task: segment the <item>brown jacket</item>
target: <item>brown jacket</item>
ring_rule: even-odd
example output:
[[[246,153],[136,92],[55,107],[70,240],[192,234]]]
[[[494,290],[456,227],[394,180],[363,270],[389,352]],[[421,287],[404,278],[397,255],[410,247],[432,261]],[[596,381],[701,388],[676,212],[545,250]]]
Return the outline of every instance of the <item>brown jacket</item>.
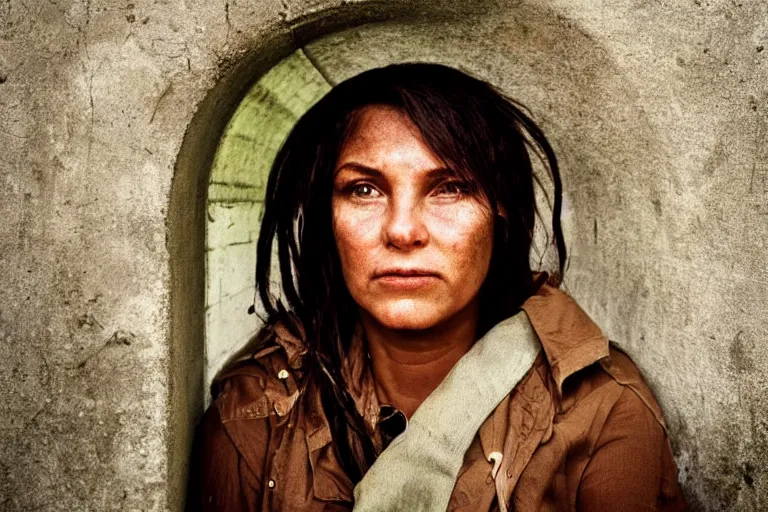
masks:
[[[609,345],[607,338],[567,294],[546,284],[522,305],[545,350],[525,377],[484,422],[467,453],[451,497],[449,510],[478,512],[497,509],[497,491],[489,456],[493,451],[504,454],[496,480],[505,475],[501,488],[511,511],[567,510],[668,511],[686,509],[677,481],[677,473],[660,408],[630,358]],[[298,400],[297,382],[302,379],[302,344],[280,325],[264,328],[252,345],[266,341],[267,347],[256,353],[248,351],[218,377],[213,387],[215,396],[198,429],[193,455],[188,510],[222,511],[285,510],[293,511],[352,510],[352,487],[333,451],[330,427],[321,407],[318,389],[308,386],[306,400]],[[353,384],[352,394],[379,448],[383,443],[379,425],[382,413],[359,336],[355,336],[344,373]]]

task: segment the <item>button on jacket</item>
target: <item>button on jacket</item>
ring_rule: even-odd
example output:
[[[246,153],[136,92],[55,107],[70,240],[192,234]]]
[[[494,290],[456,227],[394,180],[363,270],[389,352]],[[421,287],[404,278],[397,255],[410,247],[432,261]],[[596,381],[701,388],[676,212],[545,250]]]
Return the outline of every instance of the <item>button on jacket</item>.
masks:
[[[498,510],[500,498],[509,511],[669,511],[686,510],[661,410],[631,359],[613,346],[579,306],[565,293],[544,283],[522,306],[544,348],[528,373],[483,423],[465,456],[447,510],[472,512]],[[280,324],[266,326],[229,366],[217,376],[212,387],[213,399],[198,428],[193,453],[187,508],[194,511],[294,511],[351,510],[353,486],[335,455],[329,424],[321,406],[319,390],[310,383],[303,386],[303,343]],[[378,401],[360,330],[355,334],[343,371],[356,405],[365,420],[377,449],[382,450],[406,425],[401,412]]]

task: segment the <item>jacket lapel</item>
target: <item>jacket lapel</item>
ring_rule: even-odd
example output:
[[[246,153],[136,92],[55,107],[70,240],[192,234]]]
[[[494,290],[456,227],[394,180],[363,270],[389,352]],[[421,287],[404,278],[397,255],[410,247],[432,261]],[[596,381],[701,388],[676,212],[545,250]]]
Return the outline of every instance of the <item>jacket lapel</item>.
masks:
[[[552,433],[552,420],[554,416],[554,404],[546,384],[539,371],[546,363],[541,354],[533,368],[512,394],[506,398],[480,428],[479,433],[482,449],[490,470],[492,470],[492,459],[498,459],[497,453],[502,453],[495,479],[498,499],[503,498],[507,504],[511,500],[512,492],[521,474],[539,445],[548,441]]]

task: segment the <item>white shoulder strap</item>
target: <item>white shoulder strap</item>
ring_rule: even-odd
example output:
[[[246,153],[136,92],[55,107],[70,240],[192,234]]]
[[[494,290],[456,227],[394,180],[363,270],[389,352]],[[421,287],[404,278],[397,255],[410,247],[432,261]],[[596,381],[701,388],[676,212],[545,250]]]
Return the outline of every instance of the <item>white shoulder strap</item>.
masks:
[[[445,512],[466,452],[481,425],[497,406],[531,368],[541,348],[540,343],[525,313],[520,312],[496,325],[461,358],[439,386],[427,398],[412,416],[405,431],[392,441],[354,489],[355,504],[353,512],[387,511]]]

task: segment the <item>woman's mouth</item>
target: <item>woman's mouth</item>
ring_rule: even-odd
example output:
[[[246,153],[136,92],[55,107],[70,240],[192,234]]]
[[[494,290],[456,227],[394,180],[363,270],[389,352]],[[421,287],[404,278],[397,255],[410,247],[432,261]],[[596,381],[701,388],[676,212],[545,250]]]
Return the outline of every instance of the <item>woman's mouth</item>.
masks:
[[[436,281],[440,279],[439,274],[431,271],[420,269],[392,269],[375,274],[374,278],[376,282],[386,287],[401,290],[414,290],[433,285]]]

